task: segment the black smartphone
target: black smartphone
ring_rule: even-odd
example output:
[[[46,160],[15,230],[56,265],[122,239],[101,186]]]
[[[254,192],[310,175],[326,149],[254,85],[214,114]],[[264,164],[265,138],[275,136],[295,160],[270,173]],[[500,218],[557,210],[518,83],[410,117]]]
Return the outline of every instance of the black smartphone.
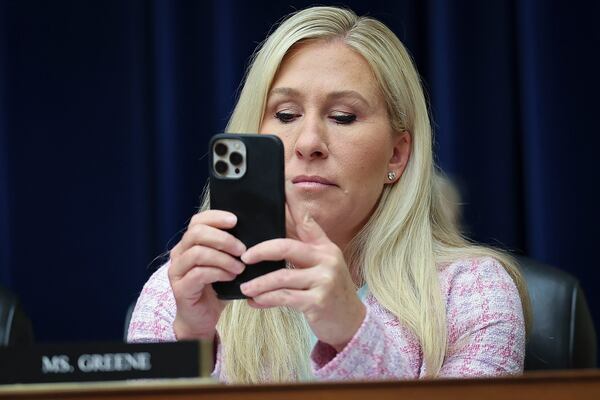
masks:
[[[210,208],[228,211],[236,215],[238,222],[229,232],[245,244],[249,248],[261,242],[276,238],[282,238],[286,236],[285,215],[284,149],[283,144],[277,136],[264,134],[218,134],[212,137],[209,146],[209,170]],[[285,261],[270,261],[254,264],[248,267],[231,282],[214,282],[212,286],[220,299],[246,299],[240,290],[241,283],[275,270],[285,267]]]

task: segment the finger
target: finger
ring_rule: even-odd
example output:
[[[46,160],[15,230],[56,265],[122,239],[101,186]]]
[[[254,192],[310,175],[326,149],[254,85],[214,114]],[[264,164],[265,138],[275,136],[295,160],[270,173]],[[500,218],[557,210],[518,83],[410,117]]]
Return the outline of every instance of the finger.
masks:
[[[265,293],[252,298],[253,302],[260,308],[277,307],[285,306],[293,308],[301,312],[303,312],[309,308],[314,302],[314,296],[312,292],[313,291],[290,289],[282,289]]]
[[[296,225],[291,213],[289,206],[290,205],[286,202],[285,206],[286,222],[286,236],[289,238],[298,239],[298,236],[296,230]]]
[[[230,212],[221,210],[207,210],[196,214],[192,217],[188,226],[190,227],[194,225],[201,224],[207,225],[222,229],[229,229],[235,226],[237,222],[237,218],[236,215]]]
[[[181,248],[181,241],[180,241],[170,250],[169,255],[171,260],[178,258],[182,251]]]
[[[208,266],[222,269],[236,275],[240,273],[245,269],[245,265],[235,258],[228,254],[211,248],[199,246],[195,246],[185,252],[174,262],[170,269],[171,278],[175,280],[180,279],[196,266]]]
[[[206,225],[221,229],[232,229],[237,223],[237,217],[233,214],[229,212],[220,210],[207,210],[196,214],[192,217],[188,226],[186,233],[193,229],[194,226],[201,225]],[[181,241],[169,251],[172,258],[177,257],[185,250],[190,247],[190,243],[181,243]]]
[[[241,289],[242,293],[249,297],[254,297],[266,292],[277,290],[285,288],[292,289],[307,289],[311,288],[315,285],[317,278],[315,271],[311,269],[300,270],[296,269],[281,269],[256,278],[242,284]]]
[[[307,243],[318,244],[327,244],[331,242],[327,235],[321,227],[317,222],[311,215],[307,213],[304,217],[301,224],[296,224],[296,231],[298,236],[300,240]]]
[[[295,267],[302,268],[310,267],[321,263],[323,256],[322,252],[315,251],[313,246],[294,239],[274,239],[262,242],[250,248],[241,256],[241,260],[247,264],[254,264],[263,261],[273,261],[286,260],[292,263]]]
[[[286,188],[286,203],[294,230],[296,237],[305,242],[314,243],[322,243],[329,242],[329,239],[318,223],[314,220],[308,211],[304,202],[299,196],[291,183],[287,181]]]
[[[190,227],[186,233],[183,236],[180,242],[176,247],[179,255],[186,251],[193,246],[199,245],[208,247],[228,253],[234,256],[240,256],[246,250],[246,246],[238,239],[229,233],[217,228],[203,224],[199,224]]]
[[[286,187],[285,185],[286,195],[286,215],[289,219],[290,225],[294,233],[296,230],[296,226],[302,222],[304,217],[307,212],[306,208],[302,200],[299,198],[296,190],[294,190],[294,185],[290,181],[286,181]],[[285,222],[288,222],[287,218]]]
[[[247,301],[248,305],[254,308],[261,309],[272,308],[268,306],[264,306],[257,303],[254,300],[250,298],[248,298]]]
[[[183,299],[196,301],[202,294],[203,290],[205,290],[207,285],[220,281],[231,281],[237,276],[219,268],[207,267],[202,267],[195,267],[186,274],[184,278],[178,281],[174,286],[174,291]]]

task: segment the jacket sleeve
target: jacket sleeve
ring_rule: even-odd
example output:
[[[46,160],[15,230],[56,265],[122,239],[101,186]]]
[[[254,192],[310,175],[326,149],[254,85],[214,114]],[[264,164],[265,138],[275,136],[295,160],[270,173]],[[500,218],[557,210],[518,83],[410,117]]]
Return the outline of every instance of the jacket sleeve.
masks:
[[[495,376],[522,373],[525,353],[525,326],[521,298],[516,286],[502,265],[494,259],[487,258],[454,265],[449,273],[447,315],[449,346],[445,361],[439,375],[443,377],[464,377]]]
[[[487,258],[479,260],[460,262],[450,265],[441,275],[440,279],[445,297],[449,345],[444,362],[437,377],[450,377],[494,376],[519,373],[523,371],[524,348],[525,343],[524,322],[519,294],[511,278],[497,261]],[[324,380],[412,379],[427,376],[427,366],[423,361],[422,349],[416,337],[394,316],[382,307],[371,297],[371,302],[362,325],[345,348],[339,353],[325,343],[318,342],[311,355],[315,379]]]
[[[150,342],[173,342],[177,340],[176,336],[173,329],[173,324],[176,313],[176,306],[175,299],[168,278],[168,272],[169,262],[157,270],[150,278],[144,286],[134,309],[128,331],[127,341],[135,343]],[[215,342],[216,355],[215,360],[215,367],[211,376],[219,381],[225,381],[221,366],[222,354],[221,346],[217,336]]]
[[[367,306],[367,314],[362,324],[354,336],[344,349],[338,353],[334,348],[320,341],[315,346],[311,355],[314,378],[318,380],[360,380],[410,378],[416,378],[415,366],[410,357],[418,348],[418,344],[392,332],[394,328],[400,328],[386,325],[386,321],[381,318],[373,308]]]
[[[176,304],[167,274],[169,262],[158,269],[145,284],[138,299],[129,324],[127,342],[167,342],[176,341],[176,337],[173,329],[173,324],[176,312]]]

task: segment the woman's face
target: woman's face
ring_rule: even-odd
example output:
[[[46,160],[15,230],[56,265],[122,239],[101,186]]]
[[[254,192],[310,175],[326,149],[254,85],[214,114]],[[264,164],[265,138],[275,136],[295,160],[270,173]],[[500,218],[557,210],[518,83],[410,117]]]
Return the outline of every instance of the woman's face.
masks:
[[[340,41],[313,41],[296,46],[284,59],[271,88],[260,132],[276,134],[284,142],[288,205],[301,210],[293,210],[295,215],[309,213],[323,228],[330,238],[343,250],[348,242],[364,225],[375,208],[384,186],[397,180],[403,171],[410,153],[410,135],[406,132],[394,133],[390,123],[384,98],[378,87],[377,82],[366,60]],[[396,172],[396,178],[392,181],[388,179],[388,171]]]

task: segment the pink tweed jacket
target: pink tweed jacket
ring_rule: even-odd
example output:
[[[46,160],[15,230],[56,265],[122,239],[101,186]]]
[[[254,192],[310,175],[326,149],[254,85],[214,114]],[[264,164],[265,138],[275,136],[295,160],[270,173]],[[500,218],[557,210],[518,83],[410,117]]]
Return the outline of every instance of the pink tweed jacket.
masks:
[[[439,276],[446,307],[448,334],[448,350],[439,377],[461,377],[492,376],[521,373],[523,369],[525,346],[524,318],[519,294],[512,280],[501,265],[493,258],[460,261],[440,268]],[[360,328],[345,348],[339,353],[326,343],[316,342],[311,355],[314,377],[318,380],[409,379],[424,377],[427,371],[419,341],[397,318],[379,304],[372,294],[368,293],[363,300],[367,308],[367,314]],[[176,311],[175,301],[167,276],[168,263],[154,273],[144,287],[136,305],[129,328],[128,337],[129,342],[156,342],[177,340],[172,327]],[[219,356],[212,376],[220,380],[224,380]]]

